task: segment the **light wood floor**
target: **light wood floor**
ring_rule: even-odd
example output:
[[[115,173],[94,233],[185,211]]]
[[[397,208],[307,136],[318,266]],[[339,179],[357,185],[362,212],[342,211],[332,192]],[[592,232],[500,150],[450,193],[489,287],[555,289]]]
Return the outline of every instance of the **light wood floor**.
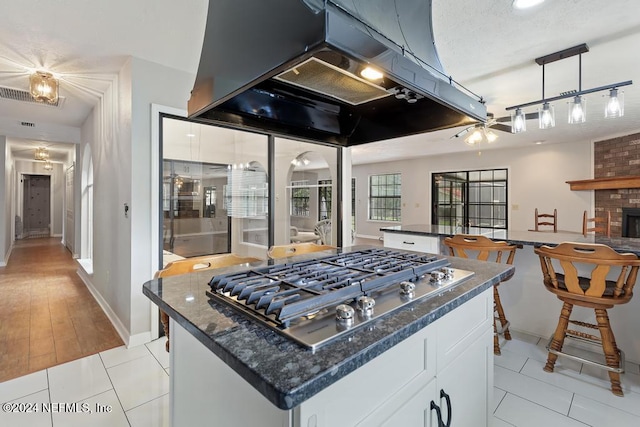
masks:
[[[6,267],[0,269],[0,382],[14,378],[122,345],[122,341],[110,322],[77,274],[78,265],[66,248],[61,245],[60,238],[41,238],[16,241]]]

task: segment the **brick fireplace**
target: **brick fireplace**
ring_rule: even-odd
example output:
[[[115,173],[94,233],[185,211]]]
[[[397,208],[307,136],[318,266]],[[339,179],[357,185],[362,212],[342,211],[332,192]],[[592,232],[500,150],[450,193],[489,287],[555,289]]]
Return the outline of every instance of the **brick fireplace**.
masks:
[[[594,178],[620,177],[640,175],[640,133],[624,136],[602,141],[594,142]],[[620,237],[622,233],[622,208],[640,208],[640,188],[620,188],[609,190],[595,190],[595,208],[597,216],[603,216],[606,211],[611,211],[611,237]]]

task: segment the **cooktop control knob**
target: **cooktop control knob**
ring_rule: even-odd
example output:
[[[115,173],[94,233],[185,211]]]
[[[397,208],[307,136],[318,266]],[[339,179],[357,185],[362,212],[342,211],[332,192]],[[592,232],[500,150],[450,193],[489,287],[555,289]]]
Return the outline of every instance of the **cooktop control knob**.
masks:
[[[373,313],[373,308],[375,305],[375,301],[373,298],[366,296],[362,296],[358,298],[357,302],[357,306],[360,311],[364,314],[369,315]]]
[[[355,311],[351,306],[345,304],[341,304],[336,307],[336,317],[338,321],[349,324],[353,322]]]
[[[413,294],[416,286],[415,283],[414,283],[407,281],[402,281],[400,284],[400,293],[404,295],[409,295]]]
[[[434,271],[430,273],[432,282],[440,283],[445,277],[445,273],[444,273],[441,271]]]
[[[445,277],[445,279],[453,279],[454,273],[454,269],[449,267],[444,267],[440,270],[444,273]]]

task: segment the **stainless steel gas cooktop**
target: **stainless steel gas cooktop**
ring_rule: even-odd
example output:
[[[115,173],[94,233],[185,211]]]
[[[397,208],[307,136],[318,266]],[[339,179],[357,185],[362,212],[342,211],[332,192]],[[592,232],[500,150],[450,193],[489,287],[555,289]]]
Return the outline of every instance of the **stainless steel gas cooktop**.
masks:
[[[313,350],[348,333],[366,333],[365,325],[375,319],[387,315],[407,305],[448,290],[474,274],[473,272],[451,268],[447,259],[442,256],[384,248],[375,248],[327,256],[311,260],[293,262],[215,276],[209,282],[212,291],[206,293],[211,299],[228,304],[284,335]]]

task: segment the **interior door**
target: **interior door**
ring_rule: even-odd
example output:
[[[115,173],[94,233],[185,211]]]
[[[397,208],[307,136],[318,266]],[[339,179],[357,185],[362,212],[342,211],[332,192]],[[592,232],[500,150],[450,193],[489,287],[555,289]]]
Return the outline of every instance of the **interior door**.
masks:
[[[434,177],[432,194],[434,202],[432,214],[432,223],[438,225],[463,226],[469,225],[463,223],[465,216],[465,198],[467,181],[466,174],[453,173],[451,174],[440,174]]]
[[[24,175],[23,181],[24,199],[24,224],[23,235],[26,237],[49,237],[50,233],[50,176],[42,175]]]

